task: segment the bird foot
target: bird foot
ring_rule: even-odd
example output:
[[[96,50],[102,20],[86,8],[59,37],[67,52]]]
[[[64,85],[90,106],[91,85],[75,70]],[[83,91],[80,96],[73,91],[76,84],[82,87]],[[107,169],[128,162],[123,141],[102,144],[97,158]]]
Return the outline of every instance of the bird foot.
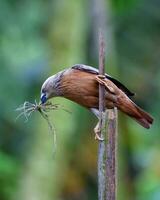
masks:
[[[100,135],[100,128],[96,126],[94,129],[95,135],[95,140],[102,141],[104,141],[104,137],[103,139]]]

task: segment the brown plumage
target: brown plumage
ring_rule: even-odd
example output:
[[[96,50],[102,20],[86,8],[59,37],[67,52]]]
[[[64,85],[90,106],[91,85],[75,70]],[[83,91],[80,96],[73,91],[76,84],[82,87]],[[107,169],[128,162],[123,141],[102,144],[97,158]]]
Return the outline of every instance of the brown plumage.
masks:
[[[145,128],[149,128],[153,121],[153,118],[147,113],[137,106],[129,97],[135,95],[128,90],[125,86],[118,81],[106,74],[104,78],[98,75],[98,71],[94,68],[84,65],[74,65],[73,67],[60,72],[57,74],[50,77],[46,80],[42,86],[41,93],[41,100],[44,104],[48,99],[56,96],[60,96],[64,97],[81,105],[91,110],[98,118],[99,112],[98,114],[99,96],[98,88],[99,83],[104,85],[106,90],[105,101],[106,108],[111,108],[116,107],[123,112],[134,119]]]

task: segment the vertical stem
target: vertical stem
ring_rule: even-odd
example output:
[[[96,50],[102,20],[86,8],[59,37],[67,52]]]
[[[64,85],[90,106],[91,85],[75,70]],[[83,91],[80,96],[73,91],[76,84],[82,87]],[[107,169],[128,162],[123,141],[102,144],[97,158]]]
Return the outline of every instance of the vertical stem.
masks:
[[[99,143],[98,162],[98,200],[115,200],[116,198],[117,176],[117,153],[116,155],[117,149],[117,108],[106,110],[106,112],[104,112],[105,108],[105,91],[106,93],[104,86],[103,86],[99,84],[99,111],[100,117],[99,122],[99,126],[101,133],[101,137],[105,139],[104,141],[100,141]],[[104,39],[102,33],[103,32],[100,32],[99,37],[99,73],[100,75],[104,75],[105,49]]]
[[[98,199],[100,200],[104,200],[106,195],[106,186],[105,167],[105,141],[100,141],[99,143],[98,162]],[[106,119],[105,121],[104,111],[105,107],[104,102],[105,89],[103,85],[99,84],[99,113],[100,117],[99,122],[99,127],[101,131],[101,137],[104,138],[105,136],[105,128],[104,128]],[[104,71],[105,53],[105,48],[104,39],[101,31],[100,30],[99,37],[99,73],[100,75],[104,75]]]
[[[116,199],[117,187],[117,108],[116,108],[105,111],[107,112],[107,118],[108,124],[107,128],[106,145],[106,200],[114,200]]]
[[[105,44],[104,39],[102,33],[102,32],[100,29],[99,36],[99,73],[100,75],[104,75],[105,73],[105,68],[104,70],[105,66],[104,68],[105,64]],[[101,116],[103,111],[104,113],[105,108],[104,101],[105,89],[103,85],[101,84],[99,84],[99,108],[100,114]]]
[[[106,198],[106,168],[105,170],[106,166],[106,147],[105,140],[103,141],[99,141],[98,159],[98,200],[105,200]],[[107,117],[105,112],[103,112],[102,115],[102,119],[103,119],[105,120],[102,120],[101,133],[102,137],[106,136],[105,135],[106,130],[105,125],[106,117]]]

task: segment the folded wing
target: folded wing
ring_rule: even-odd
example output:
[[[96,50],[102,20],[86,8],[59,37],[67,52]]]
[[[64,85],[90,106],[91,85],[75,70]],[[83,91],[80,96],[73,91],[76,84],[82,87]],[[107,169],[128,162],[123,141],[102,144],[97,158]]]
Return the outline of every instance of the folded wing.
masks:
[[[134,94],[133,92],[132,92],[125,86],[117,80],[109,75],[107,74],[105,74],[106,78],[113,82],[117,87],[123,91],[126,95],[130,97],[135,95]],[[72,69],[76,69],[82,71],[83,71],[94,74],[98,75],[99,74],[99,70],[93,67],[82,64],[77,64],[73,66]]]

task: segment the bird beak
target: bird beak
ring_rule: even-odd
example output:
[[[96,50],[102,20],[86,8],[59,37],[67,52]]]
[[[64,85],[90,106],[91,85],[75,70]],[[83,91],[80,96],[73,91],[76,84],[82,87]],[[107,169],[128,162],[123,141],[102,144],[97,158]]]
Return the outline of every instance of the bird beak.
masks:
[[[43,105],[47,100],[46,94],[44,93],[42,93],[41,96],[41,101]]]

